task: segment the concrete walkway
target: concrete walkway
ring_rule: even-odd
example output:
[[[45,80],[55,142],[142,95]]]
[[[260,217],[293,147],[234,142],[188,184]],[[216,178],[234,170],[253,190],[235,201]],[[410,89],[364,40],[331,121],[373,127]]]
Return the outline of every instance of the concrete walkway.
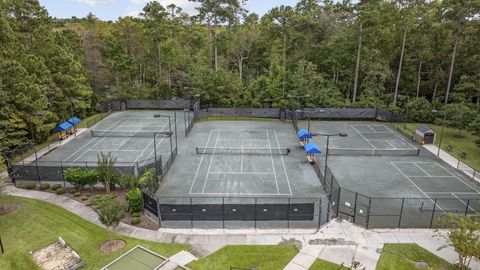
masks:
[[[195,229],[168,229],[162,228],[157,231],[148,230],[121,223],[116,231],[121,234],[145,240],[169,243],[179,243],[190,244],[192,248],[191,253],[197,257],[204,257],[227,245],[266,245],[293,244],[299,247],[300,253],[284,268],[289,270],[296,269],[308,269],[313,263],[318,258],[345,265],[350,266],[353,261],[357,261],[367,269],[374,269],[379,258],[384,243],[415,243],[435,254],[452,263],[456,262],[458,254],[451,248],[437,249],[445,244],[445,239],[437,236],[445,236],[447,232],[443,231],[436,233],[432,230],[422,229],[387,229],[367,230],[356,226],[348,222],[339,222],[334,220],[320,228],[318,232],[308,234],[303,230],[217,230]],[[104,227],[99,221],[96,213],[90,208],[72,199],[46,192],[18,189],[9,185],[4,192],[9,195],[17,196],[41,200],[61,207],[83,218],[100,226]],[[471,269],[480,269],[480,263],[476,261],[471,263]]]
[[[443,150],[438,151],[438,147],[435,145],[429,144],[423,145],[423,149],[424,148],[435,155],[438,155],[438,157],[456,169],[461,171],[466,175],[478,182],[480,183],[480,172],[477,172],[472,168],[460,160],[459,160],[451,155],[447,152]]]

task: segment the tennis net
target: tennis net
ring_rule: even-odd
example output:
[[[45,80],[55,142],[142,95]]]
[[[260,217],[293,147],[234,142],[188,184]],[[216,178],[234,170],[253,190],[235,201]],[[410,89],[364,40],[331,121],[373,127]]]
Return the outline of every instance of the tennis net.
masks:
[[[357,149],[351,148],[353,149],[339,148],[328,148],[328,155],[349,156],[418,156],[421,150],[415,148],[409,149]]]
[[[158,132],[148,131],[123,131],[103,130],[91,130],[91,136],[94,137],[149,137],[149,138],[153,137],[155,133],[159,133]]]
[[[287,155],[290,153],[290,149],[285,147],[273,148],[233,148],[213,147],[196,147],[196,154],[222,154],[245,155]]]

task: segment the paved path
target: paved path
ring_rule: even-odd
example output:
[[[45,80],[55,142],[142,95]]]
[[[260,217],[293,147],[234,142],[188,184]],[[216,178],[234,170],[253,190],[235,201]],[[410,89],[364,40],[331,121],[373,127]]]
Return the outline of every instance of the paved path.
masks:
[[[477,172],[472,168],[463,162],[454,157],[447,152],[443,150],[438,151],[438,147],[436,145],[430,144],[427,144],[423,145],[423,149],[424,148],[435,155],[441,154],[437,156],[447,163],[458,170],[462,171],[464,174],[477,181],[478,182],[480,182],[480,172]]]
[[[145,240],[169,243],[183,243],[192,245],[191,253],[197,257],[204,257],[227,245],[262,245],[295,244],[300,248],[300,253],[284,268],[289,270],[300,269],[304,270],[309,268],[317,258],[328,260],[339,264],[343,263],[348,266],[354,261],[358,261],[367,269],[374,269],[379,258],[384,243],[415,243],[435,254],[452,263],[457,260],[457,254],[451,247],[440,250],[436,249],[445,244],[445,240],[434,235],[445,235],[444,231],[436,233],[432,230],[422,229],[387,229],[367,230],[356,226],[348,222],[338,222],[334,220],[320,228],[319,232],[306,234],[304,230],[216,230],[194,229],[168,229],[162,228],[157,231],[143,229],[122,223],[118,226],[117,233]],[[5,189],[6,194],[40,200],[54,204],[104,228],[99,221],[96,213],[90,208],[85,206],[81,203],[67,197],[45,192],[20,189],[10,186]],[[480,262],[474,261],[471,265],[471,269],[480,269]]]

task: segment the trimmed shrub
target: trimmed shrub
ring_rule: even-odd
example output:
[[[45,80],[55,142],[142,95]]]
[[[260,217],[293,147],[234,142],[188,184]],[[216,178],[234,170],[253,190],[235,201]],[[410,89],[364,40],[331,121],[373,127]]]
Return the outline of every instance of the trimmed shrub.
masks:
[[[140,223],[140,218],[138,217],[132,217],[131,222],[132,225],[136,225]]]
[[[140,217],[141,215],[141,213],[139,212],[135,212],[130,215],[133,217]]]
[[[31,184],[27,184],[25,187],[26,189],[31,190],[35,189],[37,187],[35,183],[29,183]]]
[[[140,189],[139,188],[136,188],[132,189],[126,193],[125,192],[126,199],[128,203],[128,210],[132,213],[141,211],[143,207],[142,197],[142,193]]]
[[[97,170],[85,168],[68,168],[65,172],[65,180],[71,184],[78,190],[82,188],[87,185],[91,187],[92,187],[99,182],[99,175],[97,171]]]
[[[82,197],[81,200],[84,201],[88,200],[90,198],[86,197]]]
[[[63,187],[62,186],[61,184],[55,184],[51,186],[51,189],[55,191],[56,190],[59,188]]]
[[[41,183],[40,190],[46,190],[50,188],[50,185],[47,183],[43,183],[42,185]]]
[[[80,192],[77,192],[73,194],[74,197],[78,197],[82,195],[81,194]]]
[[[84,204],[87,206],[93,206],[94,204],[94,202],[93,201],[89,201]]]
[[[61,188],[56,189],[56,193],[59,195],[66,193],[65,192],[64,188],[63,187],[59,187]]]
[[[72,189],[70,189],[69,192],[70,194],[74,194],[78,192],[78,189],[74,188]]]

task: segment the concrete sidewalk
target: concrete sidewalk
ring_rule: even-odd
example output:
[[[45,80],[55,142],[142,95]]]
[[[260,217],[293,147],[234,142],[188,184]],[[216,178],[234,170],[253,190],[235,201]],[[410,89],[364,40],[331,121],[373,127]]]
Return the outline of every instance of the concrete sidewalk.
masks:
[[[289,263],[285,269],[308,269],[314,261],[318,258],[345,265],[350,266],[352,261],[358,261],[367,269],[374,269],[379,258],[384,243],[415,243],[435,254],[452,263],[456,262],[458,255],[451,247],[436,250],[445,244],[445,239],[433,235],[446,235],[445,231],[436,232],[426,229],[385,229],[367,230],[354,225],[348,222],[341,222],[334,220],[320,228],[318,232],[305,233],[305,230],[224,230],[218,229],[214,230],[198,229],[168,229],[162,228],[156,231],[138,228],[121,222],[116,231],[121,234],[145,240],[169,243],[179,243],[190,244],[192,248],[191,253],[200,258],[206,256],[227,245],[266,245],[293,244],[299,247],[300,253]],[[18,189],[9,185],[5,190],[5,194],[41,200],[61,207],[83,218],[100,226],[104,227],[99,221],[96,212],[81,203],[66,197],[46,192]],[[480,269],[480,263],[476,261],[471,263],[471,269]]]

